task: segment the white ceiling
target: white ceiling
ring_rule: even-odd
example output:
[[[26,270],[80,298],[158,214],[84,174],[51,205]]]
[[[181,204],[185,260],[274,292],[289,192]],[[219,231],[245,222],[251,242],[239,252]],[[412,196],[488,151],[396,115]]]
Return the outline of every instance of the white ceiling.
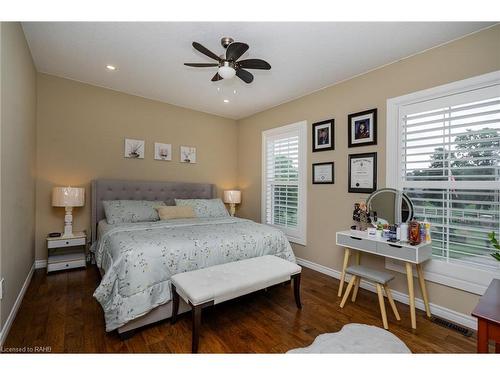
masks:
[[[169,103],[230,118],[239,119],[304,95],[348,78],[476,31],[492,24],[484,22],[422,23],[247,23],[202,22],[176,23],[109,22],[39,23],[26,22],[23,26],[36,66],[39,71]],[[237,41],[246,42],[251,47],[242,58],[261,58],[273,65],[270,71],[251,70],[255,78],[249,86],[237,78],[215,82],[210,81],[217,68],[192,68],[184,66],[183,62],[214,62],[191,47],[192,41],[197,41],[218,55],[224,52],[219,40],[224,36],[231,36]],[[108,64],[117,65],[117,70],[112,72],[104,68]],[[229,99],[230,103],[224,103],[222,99]]]

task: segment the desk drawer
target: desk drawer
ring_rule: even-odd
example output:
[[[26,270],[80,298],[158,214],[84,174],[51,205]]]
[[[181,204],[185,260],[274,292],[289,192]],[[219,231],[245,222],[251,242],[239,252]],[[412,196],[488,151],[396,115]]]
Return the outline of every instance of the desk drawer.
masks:
[[[338,233],[337,236],[337,245],[355,249],[359,249],[370,252],[376,252],[377,242],[372,240],[364,239],[359,237],[342,234]]]
[[[417,262],[417,249],[399,244],[394,244],[381,242],[377,242],[377,254],[388,257],[393,258],[399,259],[415,263]]]

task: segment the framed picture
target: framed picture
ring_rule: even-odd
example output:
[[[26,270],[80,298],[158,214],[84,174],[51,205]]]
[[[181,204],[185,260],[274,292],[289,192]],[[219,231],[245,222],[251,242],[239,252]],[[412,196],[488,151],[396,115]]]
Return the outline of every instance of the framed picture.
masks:
[[[323,163],[316,163],[311,166],[313,167],[312,174],[312,184],[334,184],[334,162],[325,162]]]
[[[335,144],[334,123],[334,119],[330,119],[322,122],[313,123],[312,127],[313,133],[313,144],[312,151],[315,152],[321,151],[334,150]]]
[[[365,153],[361,154],[352,154],[348,156],[349,161],[348,170],[348,192],[353,193],[371,193],[377,189],[377,153]]]
[[[377,145],[377,108],[349,115],[348,116],[348,147],[354,147],[372,145]]]
[[[125,158],[145,159],[144,158],[145,145],[144,140],[129,139],[125,139],[124,154]]]
[[[195,147],[185,146],[181,146],[180,149],[180,161],[184,163],[196,163],[196,149]]]
[[[157,160],[162,160],[171,161],[172,159],[172,144],[156,143],[154,145],[154,159]]]

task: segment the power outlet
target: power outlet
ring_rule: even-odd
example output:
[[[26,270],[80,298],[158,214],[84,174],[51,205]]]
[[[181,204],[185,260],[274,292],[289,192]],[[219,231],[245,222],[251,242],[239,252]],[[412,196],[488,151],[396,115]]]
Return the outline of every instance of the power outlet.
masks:
[[[0,279],[0,300],[2,300],[4,292],[4,278]]]

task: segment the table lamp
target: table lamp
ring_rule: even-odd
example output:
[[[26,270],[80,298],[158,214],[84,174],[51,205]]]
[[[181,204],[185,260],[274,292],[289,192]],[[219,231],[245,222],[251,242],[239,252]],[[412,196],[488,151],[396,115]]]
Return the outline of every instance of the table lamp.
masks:
[[[234,216],[235,212],[235,205],[241,203],[241,191],[237,190],[226,190],[228,191],[224,191],[224,202],[229,204],[230,206],[230,212],[231,216]]]
[[[54,187],[52,193],[52,206],[57,207],[65,207],[65,220],[64,232],[63,237],[73,237],[72,224],[72,211],[73,207],[80,207],[84,205],[85,192],[84,188],[74,187]]]

